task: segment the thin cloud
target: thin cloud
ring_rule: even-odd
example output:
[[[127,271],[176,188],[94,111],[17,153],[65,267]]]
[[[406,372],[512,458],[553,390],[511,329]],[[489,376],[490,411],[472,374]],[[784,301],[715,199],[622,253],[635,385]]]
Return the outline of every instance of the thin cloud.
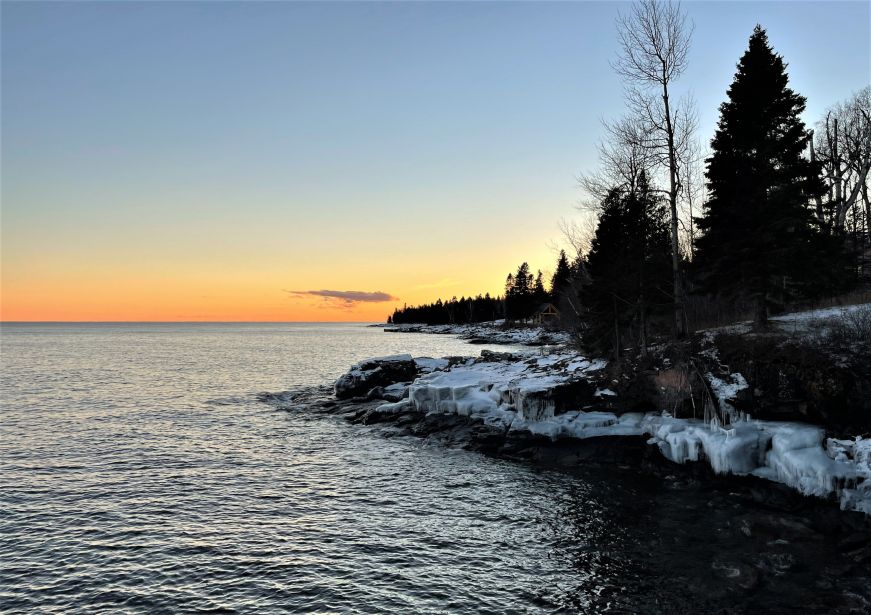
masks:
[[[363,291],[319,290],[295,291],[286,290],[286,292],[295,297],[320,297],[327,301],[340,303],[344,307],[351,307],[359,303],[378,303],[398,300],[398,298],[388,293],[380,291],[369,292]]]

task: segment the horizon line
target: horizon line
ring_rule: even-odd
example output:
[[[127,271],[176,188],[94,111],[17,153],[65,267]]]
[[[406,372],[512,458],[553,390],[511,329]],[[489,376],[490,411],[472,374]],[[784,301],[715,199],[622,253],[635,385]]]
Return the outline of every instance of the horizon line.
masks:
[[[0,320],[0,326],[11,324],[387,324],[386,321],[283,321],[261,320],[147,320],[7,320]]]

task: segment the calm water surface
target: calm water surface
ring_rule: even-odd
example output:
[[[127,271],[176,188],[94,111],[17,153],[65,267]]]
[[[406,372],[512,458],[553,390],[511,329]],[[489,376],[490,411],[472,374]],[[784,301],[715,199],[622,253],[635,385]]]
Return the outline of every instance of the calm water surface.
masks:
[[[385,438],[374,430],[299,411],[279,411],[271,394],[328,383],[361,357],[402,352],[433,356],[477,353],[482,349],[445,335],[389,334],[359,325],[227,324],[81,325],[4,325],[2,329],[2,406],[0,515],[0,610],[9,613],[261,613],[280,612],[381,613],[695,612],[749,612],[768,599],[767,610],[843,600],[846,591],[862,598],[862,579],[844,581],[801,563],[804,557],[838,560],[825,544],[790,546],[785,573],[738,595],[728,583],[729,564],[753,565],[758,554],[746,544],[722,563],[708,494],[699,487],[676,488],[622,469],[571,474],[542,470],[403,438]],[[731,501],[729,515],[762,514]]]

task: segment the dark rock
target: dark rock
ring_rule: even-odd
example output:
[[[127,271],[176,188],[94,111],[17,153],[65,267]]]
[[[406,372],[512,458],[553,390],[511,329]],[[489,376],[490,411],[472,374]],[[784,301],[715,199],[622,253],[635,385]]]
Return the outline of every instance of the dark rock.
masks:
[[[396,356],[368,359],[353,366],[350,371],[339,378],[334,385],[335,396],[339,399],[347,399],[365,395],[376,387],[385,387],[395,383],[413,380],[417,373],[416,364],[410,355],[396,355]]]
[[[855,550],[848,553],[847,554],[851,559],[857,563],[862,563],[871,562],[871,545],[865,545],[865,546]]]
[[[846,551],[852,551],[871,544],[871,532],[860,532],[852,532],[838,543],[839,550]]]
[[[365,397],[370,400],[384,399],[384,387],[380,386],[376,386],[369,390]]]
[[[733,404],[737,409],[750,411],[755,418],[770,420],[787,420],[807,422],[825,426],[831,430],[857,434],[871,429],[871,360],[857,351],[855,355],[836,353],[831,349],[807,340],[795,340],[781,334],[751,335],[732,335],[720,334],[715,340],[719,361],[728,366],[731,373],[740,372],[750,385],[747,393]]]
[[[480,362],[510,362],[519,360],[518,356],[509,352],[498,352],[485,349],[481,351]]]
[[[398,402],[407,396],[408,392],[408,384],[404,383],[396,383],[387,387],[379,386],[373,387],[366,395],[367,400],[382,400],[393,403]]]
[[[716,559],[711,566],[715,573],[729,583],[734,584],[746,590],[751,589],[757,586],[760,580],[758,571],[753,567],[742,562],[729,561],[721,559]]]

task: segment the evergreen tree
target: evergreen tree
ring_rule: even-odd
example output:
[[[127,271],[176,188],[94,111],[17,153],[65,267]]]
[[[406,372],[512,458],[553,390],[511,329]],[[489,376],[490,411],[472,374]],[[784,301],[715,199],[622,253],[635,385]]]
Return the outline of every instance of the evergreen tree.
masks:
[[[584,342],[589,348],[601,352],[611,351],[617,356],[626,345],[634,345],[646,353],[650,317],[655,313],[668,314],[670,304],[668,287],[671,279],[671,252],[667,209],[662,199],[657,197],[643,172],[637,187],[629,193],[615,188],[605,199],[586,265],[591,280],[584,292],[585,306],[587,313],[587,328],[584,334]]]
[[[532,275],[529,270],[529,266],[527,262],[523,262],[518,268],[518,269],[514,276],[515,293],[519,295],[526,295],[532,293],[533,283]]]
[[[703,234],[696,242],[700,289],[706,293],[749,297],[756,303],[756,325],[765,325],[770,307],[798,294],[805,294],[822,288],[820,273],[835,266],[838,260],[838,248],[819,233],[808,206],[811,198],[821,193],[823,188],[816,167],[802,155],[809,136],[799,116],[805,108],[805,98],[790,90],[784,60],[771,49],[764,30],[757,24],[728,92],[728,100],[721,105],[718,127],[712,142],[712,154],[707,160],[706,174],[709,198],[706,213],[697,223]]]
[[[551,282],[550,294],[554,303],[558,303],[561,294],[567,287],[569,283],[571,275],[571,271],[565,251],[561,250],[559,256],[556,269],[552,277]]]
[[[537,309],[542,304],[548,301],[548,294],[544,286],[542,272],[538,269],[533,288],[533,311]]]

